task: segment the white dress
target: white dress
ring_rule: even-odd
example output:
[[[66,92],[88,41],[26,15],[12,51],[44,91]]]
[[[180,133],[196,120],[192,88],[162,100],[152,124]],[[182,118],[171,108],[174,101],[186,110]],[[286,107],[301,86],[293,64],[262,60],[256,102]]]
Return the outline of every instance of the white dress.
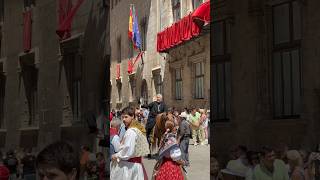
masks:
[[[136,145],[137,139],[139,135],[138,135],[137,131],[132,128],[129,128],[126,132],[124,136],[123,142],[120,146],[120,148],[119,152],[115,154],[118,157],[119,161],[110,163],[111,169],[110,176],[110,180],[144,180],[144,175],[143,168],[142,164],[129,162],[127,160],[134,157],[138,157],[135,154],[137,149]]]

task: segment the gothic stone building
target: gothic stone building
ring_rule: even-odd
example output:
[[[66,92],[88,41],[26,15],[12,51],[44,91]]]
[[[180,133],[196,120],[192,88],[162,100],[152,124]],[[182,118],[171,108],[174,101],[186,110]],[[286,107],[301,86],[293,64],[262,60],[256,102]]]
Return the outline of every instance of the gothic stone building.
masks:
[[[144,1],[122,0],[111,0],[110,23],[111,65],[110,69],[112,90],[111,97],[111,107],[119,110],[129,105],[137,106],[139,104],[150,103],[154,95],[159,93],[163,94],[164,101],[170,107],[176,107],[180,108],[187,107],[193,104],[208,108],[209,106],[209,66],[209,33],[206,34],[183,46],[178,47],[170,53],[161,53],[157,52],[157,34],[191,12],[203,2],[203,0],[152,0]],[[140,59],[134,66],[132,73],[128,74],[128,60],[137,56],[137,52],[133,50],[131,42],[128,37],[129,16],[130,4],[134,4],[138,19],[140,33],[142,38],[143,62]],[[195,96],[193,80],[193,62],[202,62],[203,71],[199,74],[205,83],[202,83],[201,92],[197,98]],[[174,73],[180,69],[179,86],[176,91],[175,80],[176,74]],[[199,46],[198,49],[193,49],[194,46]],[[179,91],[179,94],[174,93]]]
[[[319,93],[320,85],[318,76],[320,68],[319,53],[320,16],[318,12],[320,2],[316,0],[249,0],[243,1],[229,0],[213,1],[213,12],[211,64],[212,110],[213,128],[213,145],[219,159],[227,160],[230,147],[241,143],[252,149],[259,149],[263,144],[276,147],[284,143],[291,148],[305,148],[313,151],[319,141],[319,134],[320,98]]]
[[[37,151],[49,143],[61,139],[73,142],[76,147],[86,144],[95,149],[96,141],[96,135],[89,134],[86,116],[89,112],[97,116],[109,105],[102,103],[108,100],[106,86],[108,77],[109,39],[108,25],[109,11],[107,1],[83,1],[73,19],[70,37],[61,41],[56,33],[59,22],[59,1],[43,0],[17,0],[7,1],[1,0],[1,54],[0,65],[1,69],[0,94],[0,148],[8,149],[25,148],[32,148]],[[30,39],[30,50],[24,51],[26,37]],[[80,1],[72,0],[73,8]],[[28,12],[32,12],[30,17],[23,16]],[[102,129],[102,122],[98,122],[98,127]],[[30,30],[29,38],[25,35]]]

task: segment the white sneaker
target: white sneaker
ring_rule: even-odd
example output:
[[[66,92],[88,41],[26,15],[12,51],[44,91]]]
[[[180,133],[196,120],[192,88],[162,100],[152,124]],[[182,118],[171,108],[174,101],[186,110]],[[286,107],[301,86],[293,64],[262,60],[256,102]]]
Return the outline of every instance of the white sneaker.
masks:
[[[195,141],[194,146],[198,146],[198,143],[196,142]]]

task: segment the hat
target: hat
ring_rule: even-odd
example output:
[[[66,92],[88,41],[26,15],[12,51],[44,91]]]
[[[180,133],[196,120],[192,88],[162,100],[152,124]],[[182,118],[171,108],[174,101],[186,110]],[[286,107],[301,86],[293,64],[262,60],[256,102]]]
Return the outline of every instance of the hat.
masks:
[[[159,158],[161,158],[165,153],[166,152],[169,150],[170,150],[175,147],[179,147],[178,144],[176,137],[176,135],[172,133],[168,133],[165,137],[164,141],[165,141],[163,146],[164,147],[160,148],[159,153]]]
[[[230,160],[227,165],[226,169],[221,170],[222,173],[223,171],[223,173],[237,176],[244,177],[246,176],[246,173],[249,168],[242,163],[240,159],[236,159],[238,160]]]
[[[182,112],[179,116],[179,117],[186,118],[188,117],[186,116],[188,116],[186,112]]]

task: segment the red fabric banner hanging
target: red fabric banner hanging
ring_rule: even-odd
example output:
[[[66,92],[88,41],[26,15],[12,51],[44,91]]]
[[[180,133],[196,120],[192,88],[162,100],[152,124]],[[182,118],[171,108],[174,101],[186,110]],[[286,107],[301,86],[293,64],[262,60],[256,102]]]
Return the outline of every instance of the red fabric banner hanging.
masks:
[[[192,13],[191,13],[172,25],[161,32],[157,34],[157,51],[160,52],[165,52],[169,49],[189,40],[194,37],[198,36],[200,34],[201,28],[204,24],[206,24],[210,22],[210,0],[208,0],[202,4]]]
[[[183,18],[179,21],[175,23],[161,32],[157,34],[157,51],[160,52],[164,52],[171,48],[180,44],[184,42],[185,41],[189,40],[194,37],[198,36],[200,33],[200,29],[192,20],[192,14],[189,14]]]
[[[144,53],[144,51],[140,51],[136,58],[133,60],[134,59],[129,59],[128,62],[128,74],[129,74],[133,73],[134,69],[134,66],[139,59],[141,58]]]
[[[116,79],[120,79],[120,64],[117,64],[116,67]]]
[[[128,71],[127,69],[129,75],[130,74],[133,72],[133,64],[132,59],[129,59],[128,62]]]
[[[59,0],[59,26],[63,24],[65,19],[67,18],[67,16],[70,12],[72,8],[72,0]],[[62,36],[64,35],[66,38],[71,36],[70,33],[71,32],[67,30]]]
[[[69,0],[60,0],[61,4],[60,6],[59,4],[61,15],[59,15],[59,26],[57,31],[56,32],[60,38],[62,40],[70,37],[71,25],[74,17],[77,11],[83,2],[85,0],[78,0],[75,6],[71,9],[70,7],[71,1]],[[67,7],[68,8],[64,9],[66,5]]]
[[[211,0],[207,1],[202,4],[193,12],[192,17],[192,18],[194,22],[201,26],[205,24],[208,24],[210,21],[211,20],[210,15],[210,1]]]
[[[24,12],[23,15],[23,46],[24,52],[27,52],[31,50],[31,44],[32,28],[32,21],[31,17],[32,15],[31,10]]]

